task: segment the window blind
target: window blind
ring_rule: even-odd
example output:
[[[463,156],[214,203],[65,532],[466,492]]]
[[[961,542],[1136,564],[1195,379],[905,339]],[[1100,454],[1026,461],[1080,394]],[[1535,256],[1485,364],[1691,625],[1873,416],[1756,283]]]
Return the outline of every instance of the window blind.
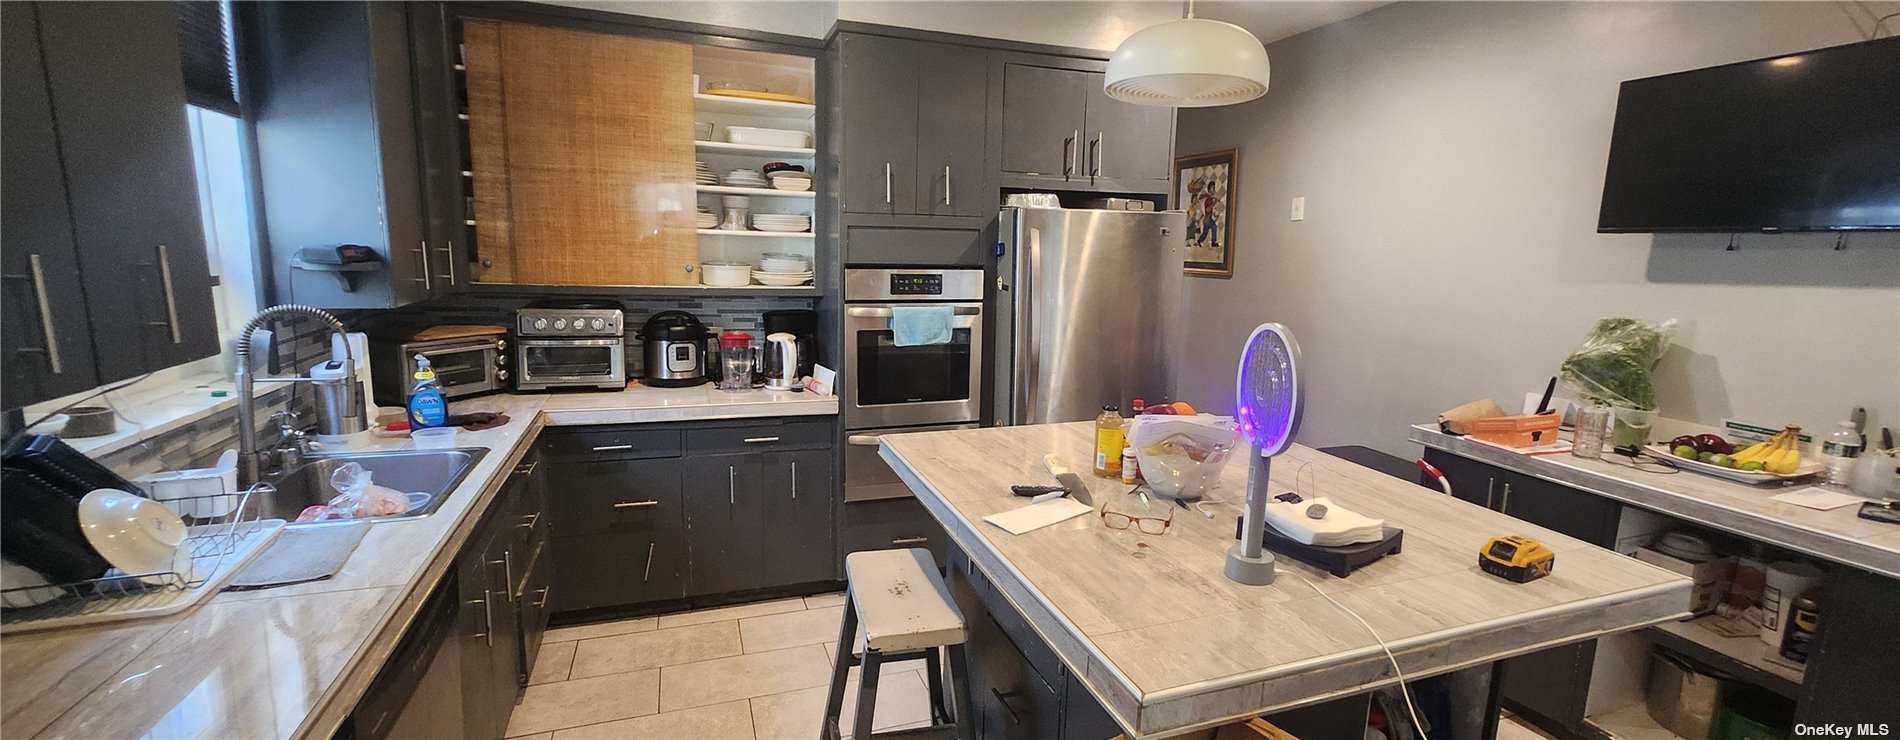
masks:
[[[231,7],[229,0],[175,0],[173,3],[178,23],[184,81],[188,103],[234,116],[241,114],[237,99],[234,58],[232,48]]]

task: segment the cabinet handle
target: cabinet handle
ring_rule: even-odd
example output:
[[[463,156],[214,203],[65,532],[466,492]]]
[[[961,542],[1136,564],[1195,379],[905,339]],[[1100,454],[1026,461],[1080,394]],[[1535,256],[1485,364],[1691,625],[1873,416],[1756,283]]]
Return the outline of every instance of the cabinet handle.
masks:
[[[55,374],[63,374],[63,363],[59,350],[55,326],[51,315],[50,306],[45,285],[44,271],[40,254],[30,254],[29,259],[32,280],[46,346],[46,352],[50,371]]]
[[[159,244],[157,249],[162,287],[166,306],[171,337],[174,344],[182,344],[182,336],[178,317],[172,272],[169,262],[168,249],[167,245]]]
[[[1511,492],[1511,484],[1507,482],[1503,485],[1501,502],[1498,508],[1500,512],[1508,509]]]
[[[431,279],[432,271],[431,263],[427,241],[423,240],[420,248],[413,250],[419,254],[422,264],[421,277],[413,279],[414,281],[423,283],[425,290],[432,290],[432,283]]]
[[[768,437],[754,437],[742,439],[745,444],[768,444],[780,441],[780,436],[772,436]]]
[[[518,466],[514,469],[513,473],[521,475],[531,474],[538,466],[540,460],[537,460],[526,464]]]
[[[614,445],[596,446],[592,447],[592,451],[598,452],[613,451],[629,450],[633,449],[633,445],[629,444]]]
[[[882,435],[849,435],[846,440],[847,444],[855,446],[879,446]]]
[[[1072,132],[1072,136],[1064,140],[1063,145],[1063,174],[1065,179],[1073,175],[1074,169],[1075,143],[1079,136],[1079,131]]]
[[[1010,706],[1007,699],[1007,695],[995,687],[990,687],[990,691],[1000,705],[1008,715],[1012,724],[1021,724],[1020,718],[1016,711]]]
[[[656,548],[658,542],[649,542],[649,550],[643,575],[643,582],[650,582],[650,575]]]
[[[518,526],[532,530],[538,521],[539,513],[532,513],[526,515],[523,517],[525,521]]]
[[[515,597],[513,592],[514,586],[514,580],[512,576],[512,571],[511,552],[508,550],[504,550],[504,557],[500,560],[494,560],[488,561],[490,565],[495,564],[500,564],[504,565],[504,596],[513,604]]]
[[[892,179],[892,163],[886,162],[884,169],[884,202],[887,204],[893,204]]]
[[[642,508],[656,506],[660,503],[656,500],[646,500],[648,501],[628,502],[619,502],[612,504],[612,508],[619,509]]]
[[[536,593],[539,595],[539,599],[533,605],[537,607],[545,607],[547,603],[549,594],[551,590],[551,586],[537,589]]]
[[[441,277],[446,278],[451,286],[455,286],[458,283],[455,274],[453,258],[453,243],[450,239],[445,247],[438,249],[444,252],[447,259],[446,263],[448,266],[446,274],[439,275]]]
[[[467,601],[468,605],[481,604],[484,609],[484,627],[482,631],[470,636],[484,638],[486,644],[492,646],[493,642],[492,633],[492,613],[490,607],[489,591],[485,588],[483,598]]]
[[[894,546],[899,546],[921,544],[927,543],[930,538],[921,536],[915,537],[894,539],[890,542]]]
[[[951,165],[945,165],[944,170],[944,194],[943,205],[947,206],[951,206]]]
[[[1091,144],[1091,176],[1100,176],[1101,174],[1103,156],[1104,152],[1103,143],[1105,132],[1099,131]]]
[[[797,462],[793,460],[790,464],[791,482],[791,499],[796,500],[798,496],[797,489],[798,476],[797,473]]]
[[[736,505],[736,466],[729,466],[729,505]]]
[[[1493,508],[1495,482],[1495,478],[1487,478],[1486,508]]]

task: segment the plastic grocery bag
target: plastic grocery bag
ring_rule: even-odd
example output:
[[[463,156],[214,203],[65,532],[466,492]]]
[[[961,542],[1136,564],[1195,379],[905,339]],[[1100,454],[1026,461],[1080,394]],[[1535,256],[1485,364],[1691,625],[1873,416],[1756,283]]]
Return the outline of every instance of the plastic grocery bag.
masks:
[[[1230,417],[1203,414],[1193,416],[1141,415],[1132,420],[1128,441],[1136,454],[1142,476],[1155,493],[1167,498],[1193,500],[1200,499],[1216,485],[1221,470],[1238,440],[1235,421]]]
[[[1583,399],[1599,405],[1646,410],[1657,409],[1651,373],[1668,348],[1676,326],[1674,319],[1656,323],[1630,318],[1606,318],[1598,320],[1583,344],[1561,365],[1560,376],[1566,386]]]
[[[331,476],[331,485],[339,493],[327,505],[307,507],[298,518],[298,522],[338,520],[407,514],[411,507],[409,497],[400,492],[373,482],[371,473],[355,462],[349,462],[340,466]]]

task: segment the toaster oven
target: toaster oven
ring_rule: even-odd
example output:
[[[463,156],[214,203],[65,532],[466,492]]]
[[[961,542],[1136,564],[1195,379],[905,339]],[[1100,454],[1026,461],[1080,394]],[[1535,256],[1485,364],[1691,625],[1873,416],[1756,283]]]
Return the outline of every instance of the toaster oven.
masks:
[[[373,391],[378,404],[404,405],[412,388],[417,354],[427,357],[435,373],[442,392],[446,398],[457,398],[507,390],[511,376],[509,342],[504,333],[437,340],[381,343],[371,350],[372,375],[375,383]]]

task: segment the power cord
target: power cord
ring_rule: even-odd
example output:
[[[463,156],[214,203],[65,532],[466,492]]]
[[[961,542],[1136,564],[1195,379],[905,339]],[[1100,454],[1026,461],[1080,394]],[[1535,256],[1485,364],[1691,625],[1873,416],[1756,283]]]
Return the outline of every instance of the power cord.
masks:
[[[1414,727],[1422,740],[1429,740],[1428,734],[1417,710],[1398,661],[1386,642],[1369,623],[1356,612],[1332,597],[1294,568],[1285,570],[1298,577],[1334,606],[1351,617],[1375,639],[1383,651],[1394,671],[1399,690],[1405,701],[1407,709]]]

